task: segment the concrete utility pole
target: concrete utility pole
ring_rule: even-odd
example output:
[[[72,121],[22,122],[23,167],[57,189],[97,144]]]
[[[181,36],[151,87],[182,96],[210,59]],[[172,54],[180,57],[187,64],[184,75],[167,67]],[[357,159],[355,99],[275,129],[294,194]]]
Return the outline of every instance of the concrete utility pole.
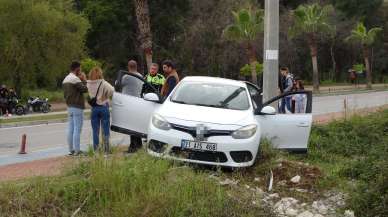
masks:
[[[264,102],[278,95],[278,81],[279,77],[278,75],[279,71],[278,66],[279,48],[279,0],[265,0],[265,7],[264,30],[264,52],[263,59],[264,66],[263,79],[263,102]]]

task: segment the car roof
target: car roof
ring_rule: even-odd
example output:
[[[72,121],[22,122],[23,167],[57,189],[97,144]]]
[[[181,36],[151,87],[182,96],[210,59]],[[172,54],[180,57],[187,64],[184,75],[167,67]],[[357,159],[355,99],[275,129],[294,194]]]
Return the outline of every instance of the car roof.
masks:
[[[246,87],[246,84],[242,81],[240,81],[229,79],[217,77],[203,76],[187,76],[182,79],[182,82],[200,82],[209,83],[224,84],[233,85],[235,86]]]

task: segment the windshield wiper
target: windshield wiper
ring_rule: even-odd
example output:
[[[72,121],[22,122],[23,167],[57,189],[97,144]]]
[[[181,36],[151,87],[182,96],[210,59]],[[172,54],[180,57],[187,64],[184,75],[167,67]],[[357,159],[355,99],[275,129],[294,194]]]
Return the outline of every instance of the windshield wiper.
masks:
[[[171,100],[172,102],[182,104],[188,104],[186,102],[177,100]]]
[[[242,92],[244,91],[244,88],[241,87],[237,89],[225,99],[226,100],[221,101],[221,105],[223,106],[227,106],[229,102],[233,100],[235,98]]]
[[[217,105],[203,104],[198,103],[193,105],[202,106],[210,107],[219,108],[223,108],[225,107],[221,105]]]

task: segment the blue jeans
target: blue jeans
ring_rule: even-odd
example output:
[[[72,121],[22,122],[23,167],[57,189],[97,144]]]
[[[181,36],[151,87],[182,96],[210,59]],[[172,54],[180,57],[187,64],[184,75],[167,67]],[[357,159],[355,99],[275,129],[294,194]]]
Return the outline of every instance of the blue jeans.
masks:
[[[68,130],[67,139],[69,147],[69,151],[71,152],[76,151],[74,152],[79,152],[80,150],[80,138],[83,122],[83,109],[73,107],[69,107],[68,110]]]
[[[292,107],[291,102],[292,97],[284,97],[281,99],[280,112],[281,113],[285,114],[286,112],[286,107],[288,111],[292,112],[292,108],[290,107]]]
[[[110,119],[109,106],[95,106],[97,107],[92,107],[91,119],[91,123],[93,131],[93,146],[94,150],[97,150],[99,145],[99,137],[100,127],[102,127],[104,141],[103,142],[104,146],[104,150],[107,154],[109,151],[109,146],[110,126]]]

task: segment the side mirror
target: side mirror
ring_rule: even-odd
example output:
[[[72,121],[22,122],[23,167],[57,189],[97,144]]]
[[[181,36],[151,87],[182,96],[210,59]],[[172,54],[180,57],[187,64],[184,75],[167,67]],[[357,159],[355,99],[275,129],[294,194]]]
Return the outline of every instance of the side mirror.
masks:
[[[275,115],[276,113],[276,109],[271,106],[265,106],[265,107],[261,109],[260,114],[263,115]]]
[[[159,96],[155,93],[148,93],[144,95],[144,100],[154,102],[160,103],[160,101]]]

